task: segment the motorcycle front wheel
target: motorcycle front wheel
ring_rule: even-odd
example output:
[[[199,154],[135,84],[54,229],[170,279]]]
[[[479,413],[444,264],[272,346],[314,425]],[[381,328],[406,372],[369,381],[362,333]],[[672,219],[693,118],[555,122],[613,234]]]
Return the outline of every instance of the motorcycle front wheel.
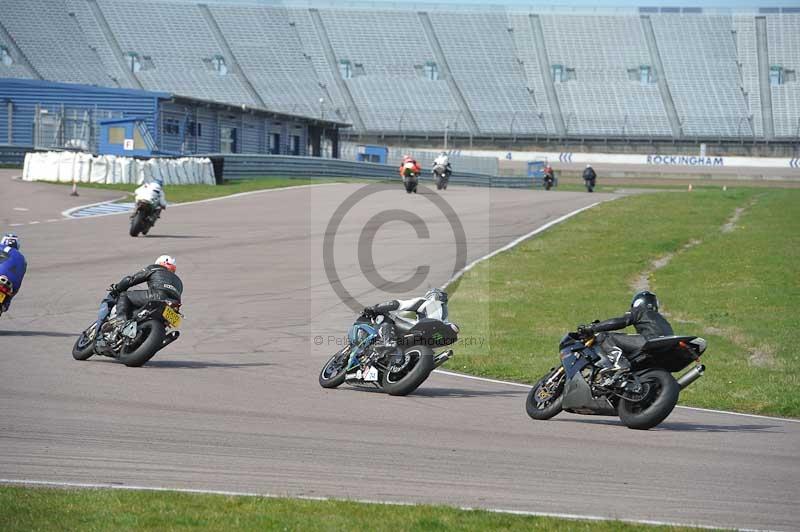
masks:
[[[339,351],[332,356],[323,367],[319,375],[319,384],[324,388],[336,388],[345,382],[347,365],[349,360],[349,346]]]
[[[653,369],[639,375],[639,380],[646,388],[644,397],[638,401],[631,401],[627,399],[620,399],[617,412],[622,422],[628,427],[632,429],[646,430],[654,427],[661,423],[672,411],[677,403],[680,391],[680,386],[670,373],[662,369]]]
[[[403,352],[404,360],[400,366],[391,366],[384,372],[381,384],[384,391],[393,396],[405,396],[417,389],[427,378],[435,366],[432,350],[426,346],[412,346]]]
[[[129,233],[131,237],[137,237],[140,232],[142,232],[145,222],[145,216],[141,211],[137,211],[131,221],[130,229]]]
[[[538,381],[533,387],[526,398],[526,412],[532,419],[541,420],[548,420],[561,412],[562,408],[563,393],[565,381],[565,376],[561,367],[552,370]],[[548,383],[555,374],[561,370],[561,376],[554,382]]]
[[[162,346],[165,339],[166,333],[164,325],[158,320],[150,320],[138,324],[137,330],[137,334],[132,343],[123,348],[123,352],[119,355],[118,359],[129,367],[140,367],[150,360]]]
[[[83,331],[75,343],[72,350],[72,355],[75,360],[84,361],[94,355],[94,339],[91,335],[91,331],[96,327],[93,323],[90,327]]]

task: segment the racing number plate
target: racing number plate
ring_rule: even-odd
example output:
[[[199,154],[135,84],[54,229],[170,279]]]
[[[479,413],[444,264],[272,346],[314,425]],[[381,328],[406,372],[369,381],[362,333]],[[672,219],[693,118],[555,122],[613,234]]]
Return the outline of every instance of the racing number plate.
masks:
[[[166,306],[162,314],[164,318],[172,328],[178,328],[180,325],[182,319],[179,313],[178,313],[170,307]]]

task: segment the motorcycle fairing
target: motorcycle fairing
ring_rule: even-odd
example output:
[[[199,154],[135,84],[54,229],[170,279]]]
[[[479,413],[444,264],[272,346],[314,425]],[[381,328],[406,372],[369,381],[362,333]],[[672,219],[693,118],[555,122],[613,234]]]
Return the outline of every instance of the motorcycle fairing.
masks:
[[[569,412],[582,414],[599,415],[616,415],[616,411],[606,398],[597,399],[592,396],[591,389],[581,373],[578,372],[567,378],[565,383],[562,401],[562,409]]]

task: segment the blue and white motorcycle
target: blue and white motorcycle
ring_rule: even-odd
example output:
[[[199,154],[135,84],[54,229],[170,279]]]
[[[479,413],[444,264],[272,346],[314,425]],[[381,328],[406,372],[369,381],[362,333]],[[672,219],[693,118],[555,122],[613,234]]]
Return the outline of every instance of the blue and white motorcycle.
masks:
[[[335,388],[344,383],[356,386],[366,386],[383,390],[391,395],[402,396],[410,394],[425,381],[433,370],[446,362],[454,354],[450,348],[435,355],[434,349],[450,346],[457,340],[459,329],[455,324],[431,318],[424,318],[417,321],[406,320],[400,316],[392,316],[398,335],[397,343],[402,353],[402,357],[397,356],[397,350],[376,349],[375,343],[378,337],[378,329],[384,317],[380,315],[373,319],[362,314],[351,327],[348,333],[347,345],[328,360],[319,375],[319,383],[324,388]]]

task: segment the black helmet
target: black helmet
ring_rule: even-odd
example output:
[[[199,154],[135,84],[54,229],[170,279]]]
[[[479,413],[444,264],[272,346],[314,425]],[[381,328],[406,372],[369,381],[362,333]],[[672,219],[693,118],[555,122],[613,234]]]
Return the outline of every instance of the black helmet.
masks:
[[[636,293],[633,297],[631,304],[631,308],[635,308],[643,305],[649,310],[658,311],[659,307],[659,302],[657,296],[653,293],[649,291],[645,290]]]

